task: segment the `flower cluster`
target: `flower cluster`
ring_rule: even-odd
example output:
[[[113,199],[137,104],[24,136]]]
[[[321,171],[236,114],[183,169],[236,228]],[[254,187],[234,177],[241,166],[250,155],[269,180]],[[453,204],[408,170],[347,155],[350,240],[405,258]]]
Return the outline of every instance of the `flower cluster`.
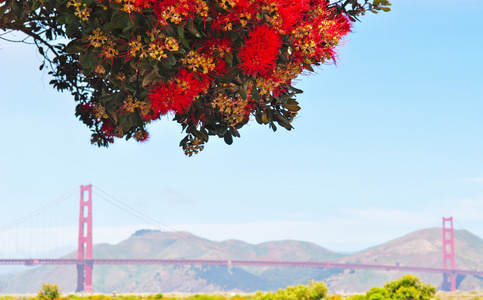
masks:
[[[150,92],[149,97],[154,115],[158,116],[167,114],[168,112],[181,113],[185,112],[191,105],[193,101],[200,96],[200,94],[207,91],[209,83],[206,76],[197,76],[196,73],[191,72],[186,69],[181,69],[177,75],[166,83],[162,82],[154,85]]]
[[[352,27],[348,17],[323,0],[95,0],[68,0],[65,10],[77,17],[81,35],[73,33],[74,40],[69,47],[79,54],[83,74],[100,85],[98,94],[89,101],[95,109],[80,110],[81,118],[90,119],[97,130],[95,141],[113,142],[113,137],[133,137],[138,140],[147,140],[146,124],[167,114],[173,114],[188,135],[180,144],[188,155],[201,151],[209,135],[223,137],[227,143],[232,143],[232,136],[239,136],[238,130],[249,121],[252,114],[259,123],[268,124],[276,131],[275,123],[291,130],[291,122],[300,108],[293,96],[301,91],[293,87],[293,80],[306,71],[313,71],[313,66],[334,60],[336,56],[335,48]]]
[[[239,57],[241,62],[239,66],[245,73],[257,77],[267,78],[271,74],[272,74],[275,67],[282,43],[281,37],[276,30],[264,24],[256,27],[251,31],[245,41],[245,45],[239,50]]]

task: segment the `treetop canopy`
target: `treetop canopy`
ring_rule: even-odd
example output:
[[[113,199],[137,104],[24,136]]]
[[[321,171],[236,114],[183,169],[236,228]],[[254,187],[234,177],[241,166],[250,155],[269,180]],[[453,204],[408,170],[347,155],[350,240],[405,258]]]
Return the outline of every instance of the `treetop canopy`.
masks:
[[[367,11],[389,11],[389,1],[382,0],[366,1],[349,0],[332,2],[324,0],[56,0],[0,0],[0,30],[24,32],[36,45],[44,60],[40,68],[48,67],[53,78],[50,82],[58,91],[70,91],[77,103],[76,116],[92,130],[91,142],[100,146],[107,146],[117,138],[134,139],[142,142],[148,139],[147,125],[165,115],[173,115],[186,134],[179,144],[188,156],[200,152],[210,136],[219,136],[229,145],[252,116],[260,124],[267,124],[275,131],[278,125],[288,130],[300,107],[295,95],[303,92],[292,85],[294,79],[322,64],[336,61],[336,47],[344,36],[350,32],[351,24]],[[70,41],[66,45],[59,42],[66,39]]]

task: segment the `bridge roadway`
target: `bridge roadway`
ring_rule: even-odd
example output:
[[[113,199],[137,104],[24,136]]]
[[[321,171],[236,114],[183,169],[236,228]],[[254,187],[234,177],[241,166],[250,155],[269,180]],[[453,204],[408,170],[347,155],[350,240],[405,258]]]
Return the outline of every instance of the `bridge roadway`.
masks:
[[[336,263],[320,261],[272,261],[264,260],[260,261],[246,260],[211,260],[189,259],[106,259],[98,258],[96,259],[88,259],[84,260],[80,259],[0,259],[0,265],[71,265],[84,264],[107,265],[191,265],[214,266],[255,266],[278,267],[294,267],[317,268],[355,269],[385,270],[438,273],[448,273],[455,274],[483,276],[483,271],[471,270],[450,269],[403,266],[379,265],[356,264],[346,263]]]

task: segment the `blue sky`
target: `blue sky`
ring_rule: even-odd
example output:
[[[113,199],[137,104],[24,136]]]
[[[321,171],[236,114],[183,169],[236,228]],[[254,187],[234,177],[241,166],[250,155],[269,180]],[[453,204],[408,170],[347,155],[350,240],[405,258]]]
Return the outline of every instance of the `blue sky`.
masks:
[[[335,251],[358,251],[419,229],[440,226],[442,217],[455,216],[457,229],[467,229],[483,238],[483,75],[483,47],[481,17],[483,10],[479,0],[439,1],[405,1],[394,1],[391,13],[370,14],[354,25],[353,32],[340,48],[338,66],[324,66],[314,75],[302,78],[296,86],[306,91],[298,97],[302,108],[291,132],[280,129],[275,133],[254,121],[241,130],[242,137],[229,146],[221,140],[211,139],[203,152],[191,158],[185,157],[178,144],[183,135],[180,127],[166,118],[151,125],[149,142],[141,144],[119,140],[107,149],[90,146],[90,131],[74,117],[74,100],[68,93],[61,94],[49,87],[50,76],[38,70],[40,60],[33,46],[0,41],[0,188],[2,203],[1,228],[81,185],[90,183],[175,230],[186,230],[210,239],[239,239],[254,243],[283,239],[296,239],[310,241]],[[77,194],[67,201],[11,231],[0,232],[3,253],[22,250],[30,256],[43,249],[76,245]],[[95,198],[95,242],[115,242],[126,237],[136,228],[150,227]]]

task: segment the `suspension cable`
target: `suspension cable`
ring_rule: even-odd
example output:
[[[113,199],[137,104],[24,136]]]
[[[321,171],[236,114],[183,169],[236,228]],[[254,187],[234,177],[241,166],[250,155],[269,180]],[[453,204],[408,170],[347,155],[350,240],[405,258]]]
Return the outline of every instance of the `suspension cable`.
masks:
[[[128,213],[145,222],[149,223],[153,225],[162,231],[176,233],[182,235],[191,240],[201,245],[208,246],[196,237],[189,233],[185,231],[181,231],[174,228],[163,223],[162,223],[155,219],[133,208],[120,200],[117,199],[101,189],[96,186],[95,189],[101,192],[106,195],[105,196],[98,194],[100,193],[92,192],[111,204]],[[209,243],[209,247],[214,249],[220,246],[214,246]],[[111,199],[107,199],[108,196]],[[168,229],[163,229],[163,227]]]
[[[75,188],[67,193],[52,201],[32,212],[10,223],[5,225],[2,227],[0,227],[0,234],[8,230],[33,218],[38,215],[55,206],[63,202],[72,196],[77,192],[78,192],[78,188]]]
[[[111,204],[128,213],[144,222],[146,222],[164,231],[176,231],[171,228],[167,225],[162,223],[155,219],[145,214],[123,202],[113,197],[113,196],[102,190],[96,186],[96,190],[101,192],[105,195],[102,195],[94,191],[94,195],[95,194]],[[163,227],[168,229],[169,230],[163,229]]]
[[[133,216],[144,222],[154,226],[163,231],[167,231],[161,227],[165,225],[154,221],[149,217],[137,211],[128,205],[121,202],[116,199],[110,199],[107,197],[94,191],[93,190],[93,194],[101,198],[112,205]]]

